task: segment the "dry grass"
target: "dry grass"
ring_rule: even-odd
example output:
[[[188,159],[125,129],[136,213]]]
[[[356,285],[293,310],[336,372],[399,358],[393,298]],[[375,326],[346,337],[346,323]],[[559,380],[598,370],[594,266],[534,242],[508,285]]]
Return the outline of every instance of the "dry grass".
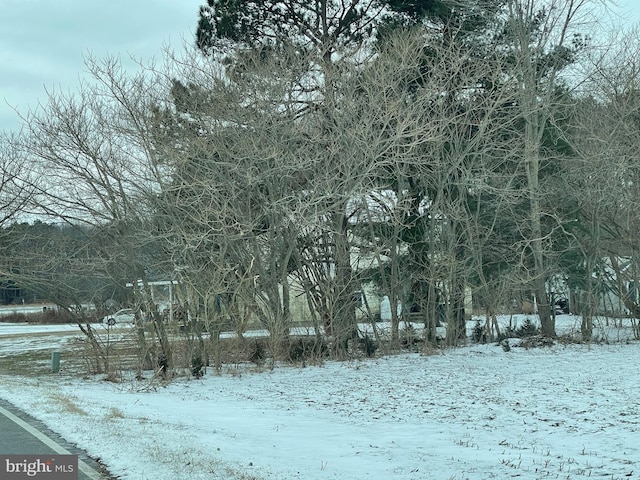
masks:
[[[40,351],[26,351],[0,357],[0,371],[2,374],[15,375],[19,375],[31,377],[35,377],[51,373],[51,353]]]
[[[84,416],[88,416],[88,413],[75,403],[73,399],[68,396],[58,394],[50,395],[50,399],[54,401],[60,405],[60,407],[64,409],[68,412],[78,415]]]
[[[5,323],[20,323],[43,324],[74,324],[77,322],[78,318],[65,310],[48,309],[40,312],[32,312],[28,313],[14,312],[0,315],[0,322]],[[94,322],[98,320],[98,318],[94,311],[83,320],[84,321]]]
[[[111,407],[109,411],[106,415],[107,418],[114,419],[124,419],[125,417],[124,413],[120,410],[114,407]]]
[[[4,354],[0,359],[0,373],[31,376],[52,375],[68,376],[105,375],[106,380],[119,382],[133,372],[141,378],[148,376],[148,371],[158,369],[157,362],[162,350],[151,325],[146,325],[143,330],[145,345],[141,348],[140,343],[142,336],[138,328],[129,326],[109,330],[95,323],[92,329],[95,339],[95,344],[78,331],[72,334],[59,332],[53,333],[37,332],[30,334],[6,336],[7,346],[15,340],[15,351]],[[212,339],[205,335],[202,340],[170,326],[166,331],[170,341],[172,368],[171,376],[194,375],[194,359],[201,358],[203,374],[211,374],[218,357],[221,367],[237,366],[246,364],[260,367],[278,362],[290,362],[303,365],[322,363],[330,355],[328,345],[312,336],[290,336],[287,341],[281,343],[260,337],[243,337],[221,338],[216,348]],[[65,344],[61,351],[60,372],[53,374],[51,370],[51,349],[26,350],[19,346],[39,338],[40,344],[47,343],[48,335],[55,339],[55,344]],[[70,334],[71,338],[62,338]],[[354,351],[354,355],[361,353]]]

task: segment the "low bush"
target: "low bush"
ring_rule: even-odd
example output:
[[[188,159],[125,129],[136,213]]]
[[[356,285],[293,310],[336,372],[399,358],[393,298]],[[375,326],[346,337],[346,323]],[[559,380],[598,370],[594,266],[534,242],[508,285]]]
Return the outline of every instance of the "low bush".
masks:
[[[527,349],[533,348],[548,347],[555,345],[554,339],[540,335],[532,335],[523,338],[517,346]]]
[[[195,378],[201,378],[204,374],[204,369],[205,365],[201,355],[193,355],[191,362],[191,375]]]
[[[522,326],[516,329],[515,333],[518,338],[530,337],[532,336],[539,335],[540,332],[538,328],[528,316],[526,318]]]
[[[255,340],[252,344],[248,354],[248,360],[254,363],[258,366],[262,365],[267,356],[267,349],[263,340]]]
[[[540,330],[530,318],[526,317],[524,323],[519,327],[509,324],[498,336],[495,340],[499,343],[503,340],[510,338],[524,338],[538,335],[540,334]]]
[[[472,334],[472,338],[474,342],[479,343],[487,343],[488,340],[486,330],[480,319],[477,319]]]
[[[378,349],[378,345],[376,341],[368,335],[366,335],[360,340],[360,344],[363,351],[367,357],[372,357]]]
[[[288,360],[295,363],[313,361],[318,361],[328,356],[329,352],[328,346],[324,339],[320,339],[316,337],[305,338],[299,337],[290,339],[288,351]]]
[[[400,344],[403,349],[408,349],[412,351],[417,351],[420,344],[422,344],[423,340],[416,330],[412,324],[407,323],[404,328],[400,332]]]

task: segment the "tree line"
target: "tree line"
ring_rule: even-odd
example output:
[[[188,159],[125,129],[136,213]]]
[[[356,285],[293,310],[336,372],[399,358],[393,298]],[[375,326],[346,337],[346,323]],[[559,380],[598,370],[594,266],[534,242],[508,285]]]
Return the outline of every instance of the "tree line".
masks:
[[[199,9],[195,46],[179,53],[167,52],[163,66],[147,65],[130,74],[114,58],[86,60],[93,79],[71,94],[51,94],[41,109],[25,114],[22,131],[2,138],[3,185],[1,190],[3,277],[21,274],[23,282],[56,284],[52,299],[71,306],[92,298],[102,301],[113,290],[126,297],[125,282],[176,279],[181,284],[184,307],[217,339],[221,331],[255,317],[269,332],[276,352],[288,344],[294,298],[305,299],[309,322],[326,335],[336,356],[345,356],[358,327],[353,294],[371,284],[393,304],[417,307],[425,324],[425,342],[435,343],[439,307],[446,305],[447,343],[454,346],[465,339],[465,294],[469,291],[487,319],[487,333],[497,335],[494,317],[516,294],[536,299],[543,335],[556,336],[548,284],[559,275],[579,295],[583,340],[590,341],[599,292],[605,288],[615,292],[635,316],[640,307],[630,285],[636,282],[639,116],[637,35],[633,30],[610,40],[596,22],[600,3],[586,0],[418,1],[246,1],[210,0]],[[15,220],[27,215],[66,226],[83,238],[62,248],[49,244],[50,232],[16,250]],[[390,345],[399,345],[400,317],[393,307]],[[170,357],[170,346],[158,315],[156,332],[166,359]],[[73,287],[73,279],[89,273],[93,282]]]

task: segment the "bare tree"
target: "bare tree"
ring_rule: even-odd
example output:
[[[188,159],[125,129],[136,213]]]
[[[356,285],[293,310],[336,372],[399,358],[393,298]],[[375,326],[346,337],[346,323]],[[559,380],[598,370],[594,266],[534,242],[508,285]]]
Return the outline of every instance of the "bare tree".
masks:
[[[545,193],[541,184],[542,167],[548,159],[543,146],[545,132],[558,111],[563,111],[562,97],[558,95],[558,85],[564,72],[584,46],[584,34],[580,31],[588,25],[591,2],[587,0],[556,1],[524,0],[509,0],[507,4],[507,14],[505,36],[507,40],[507,51],[513,62],[513,68],[507,73],[517,79],[516,102],[524,127],[522,138],[522,165],[526,175],[526,193],[529,203],[529,232],[525,238],[527,247],[533,260],[531,280],[536,299],[543,334],[555,336],[555,329],[546,289],[549,272],[542,219],[545,213],[541,202]]]
[[[27,215],[26,205],[29,201],[33,192],[31,186],[36,180],[28,169],[28,164],[12,146],[15,140],[15,136],[3,133],[0,137],[0,227],[18,219],[20,214]]]
[[[31,164],[32,177],[41,181],[29,184],[36,191],[29,204],[29,210],[42,219],[75,227],[84,226],[82,230],[90,240],[89,256],[78,262],[77,268],[92,270],[94,274],[121,286],[166,271],[170,266],[158,247],[159,237],[153,233],[156,223],[148,215],[150,202],[155,199],[164,179],[163,174],[158,168],[147,133],[150,102],[157,101],[148,93],[155,91],[151,76],[142,74],[130,77],[121,70],[117,62],[109,59],[99,62],[88,59],[88,65],[93,75],[94,83],[85,83],[77,93],[65,95],[55,92],[49,93],[48,102],[40,109],[29,113],[24,119],[25,128],[11,147]],[[169,343],[160,318],[156,311],[154,322],[163,357],[171,359]],[[98,351],[100,346],[90,325],[80,315],[79,324]],[[54,299],[68,308],[71,304],[62,295]],[[145,298],[146,309],[154,314],[150,300]]]
[[[636,291],[638,278],[636,262],[639,246],[637,241],[640,225],[633,200],[638,194],[639,173],[636,164],[639,149],[638,130],[640,115],[640,100],[638,80],[640,62],[634,45],[638,37],[638,30],[615,32],[606,50],[593,51],[587,71],[589,75],[576,108],[578,112],[576,134],[571,140],[578,155],[575,176],[569,178],[580,193],[576,198],[580,215],[577,222],[582,228],[578,242],[584,254],[586,275],[582,333],[585,340],[590,339],[593,331],[593,316],[598,306],[598,293],[603,290],[612,292],[623,301],[627,310],[636,316],[640,315]]]

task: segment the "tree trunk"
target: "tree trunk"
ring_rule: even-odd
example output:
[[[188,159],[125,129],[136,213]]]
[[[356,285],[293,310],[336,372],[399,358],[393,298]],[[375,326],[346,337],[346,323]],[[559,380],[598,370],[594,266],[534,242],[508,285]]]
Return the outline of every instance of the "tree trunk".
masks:
[[[333,233],[335,245],[334,265],[335,271],[332,288],[333,318],[331,318],[331,328],[335,343],[334,347],[338,358],[346,355],[349,341],[354,339],[357,334],[357,329],[355,313],[355,306],[353,300],[353,274],[351,263],[350,244],[347,237],[347,220],[342,212],[334,213],[334,225],[335,229]]]

